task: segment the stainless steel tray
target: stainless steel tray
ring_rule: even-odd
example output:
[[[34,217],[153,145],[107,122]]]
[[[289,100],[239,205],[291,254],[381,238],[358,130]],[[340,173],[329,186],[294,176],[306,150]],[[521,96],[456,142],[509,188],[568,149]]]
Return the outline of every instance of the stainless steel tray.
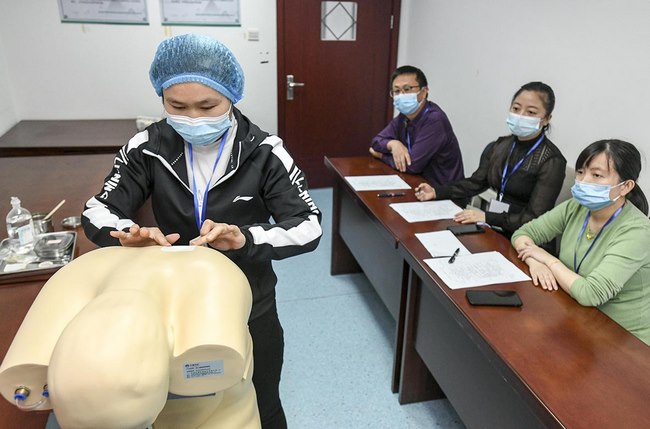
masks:
[[[76,231],[64,231],[62,232],[48,233],[40,236],[39,240],[43,243],[50,247],[44,254],[44,256],[38,256],[34,251],[33,256],[35,259],[28,262],[16,263],[7,258],[4,252],[0,258],[0,279],[15,274],[29,273],[35,271],[40,271],[57,269],[71,261],[74,257],[76,246]],[[60,241],[64,242],[69,240],[72,243],[63,249],[56,249],[53,243]]]

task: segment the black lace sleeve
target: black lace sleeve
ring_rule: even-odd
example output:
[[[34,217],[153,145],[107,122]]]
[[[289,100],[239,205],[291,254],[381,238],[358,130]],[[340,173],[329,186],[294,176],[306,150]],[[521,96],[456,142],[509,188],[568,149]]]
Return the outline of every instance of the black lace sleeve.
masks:
[[[527,200],[520,211],[512,211],[508,213],[486,213],[486,222],[491,225],[500,227],[509,235],[528,221],[538,217],[554,207],[557,198],[560,192],[566,173],[566,160],[555,146],[549,142],[542,152],[531,160],[532,166],[528,169],[536,172],[531,180],[518,180],[514,175],[505,193],[513,192],[527,196]]]
[[[479,194],[489,187],[488,176],[495,146],[497,141],[488,144],[481,155],[478,168],[470,177],[455,181],[439,187],[435,187],[436,199],[460,199],[469,198]]]

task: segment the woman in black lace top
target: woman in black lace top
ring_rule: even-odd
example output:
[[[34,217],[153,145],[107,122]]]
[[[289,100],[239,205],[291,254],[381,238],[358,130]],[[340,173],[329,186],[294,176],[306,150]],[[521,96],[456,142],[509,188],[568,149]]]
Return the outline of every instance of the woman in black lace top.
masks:
[[[499,228],[508,236],[525,223],[553,208],[563,183],[565,175],[566,161],[558,148],[547,138],[546,134],[555,102],[554,92],[549,86],[541,82],[531,82],[521,87],[513,97],[507,119],[512,135],[499,138],[487,146],[481,156],[478,169],[470,177],[433,188],[430,184],[422,183],[416,189],[416,197],[421,201],[435,199],[463,199],[477,195],[489,188],[495,189],[498,197],[490,203],[486,212],[478,210],[464,210],[455,215],[454,221],[465,223],[483,222],[493,227]]]

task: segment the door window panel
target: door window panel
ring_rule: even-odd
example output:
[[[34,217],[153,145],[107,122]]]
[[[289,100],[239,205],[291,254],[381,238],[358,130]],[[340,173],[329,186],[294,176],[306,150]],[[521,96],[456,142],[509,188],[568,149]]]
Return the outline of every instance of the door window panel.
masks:
[[[326,41],[355,41],[357,28],[357,2],[325,1],[321,1],[321,40]]]

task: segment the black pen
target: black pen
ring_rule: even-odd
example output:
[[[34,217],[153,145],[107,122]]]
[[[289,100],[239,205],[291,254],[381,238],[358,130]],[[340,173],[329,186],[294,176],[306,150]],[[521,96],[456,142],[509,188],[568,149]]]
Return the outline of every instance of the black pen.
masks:
[[[454,252],[452,256],[450,258],[448,262],[449,264],[454,263],[455,260],[460,251],[460,248],[457,248]]]
[[[395,193],[380,193],[376,195],[380,198],[393,197],[399,197],[407,195],[403,192],[397,192]]]

